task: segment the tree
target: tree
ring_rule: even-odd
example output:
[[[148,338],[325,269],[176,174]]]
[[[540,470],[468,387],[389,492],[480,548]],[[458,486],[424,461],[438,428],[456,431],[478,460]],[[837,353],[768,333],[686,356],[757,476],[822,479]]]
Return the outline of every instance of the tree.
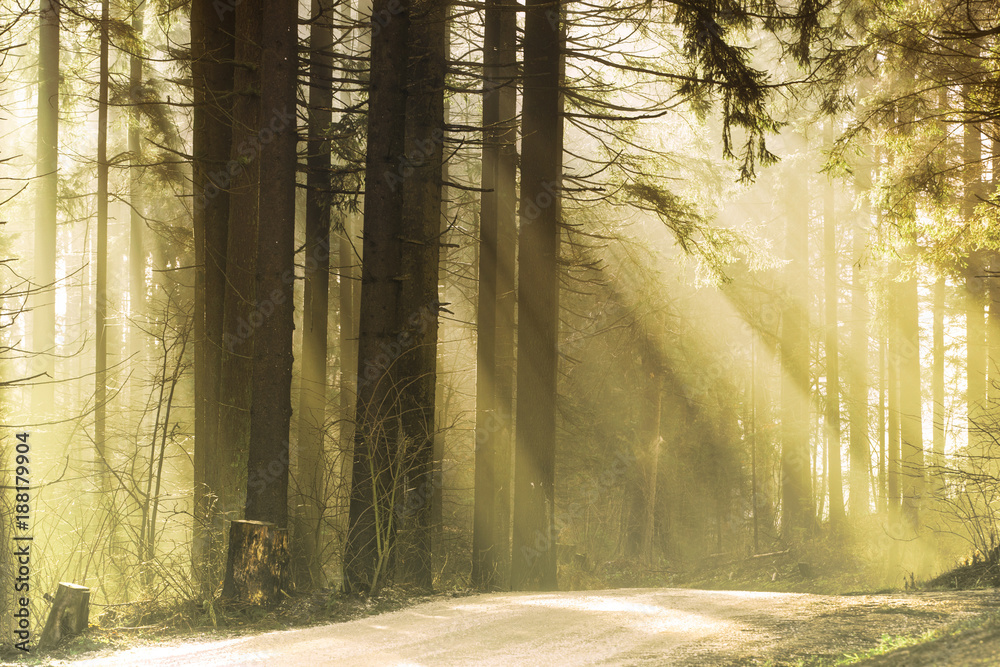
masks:
[[[98,97],[97,154],[97,232],[96,255],[96,334],[95,367],[95,431],[94,440],[96,449],[98,472],[103,491],[107,491],[108,479],[108,455],[106,446],[107,377],[108,293],[107,281],[108,241],[108,184],[109,168],[107,150],[109,76],[109,42],[108,38],[110,17],[109,0],[103,0],[101,6]]]
[[[561,83],[563,75],[561,52],[565,37],[559,6],[540,0],[531,0],[526,4],[523,61],[522,137],[518,285],[517,407],[514,470],[513,531],[511,585],[516,590],[556,590],[556,538],[554,530],[554,483],[559,306],[559,243],[560,235],[563,140]]]
[[[944,338],[945,280],[942,275],[935,280],[933,291],[933,328],[932,332],[933,342],[932,395],[933,409],[932,464],[931,479],[935,496],[940,497],[944,489],[944,479],[943,470],[945,459],[945,354]]]
[[[264,590],[262,601],[273,602],[286,576],[290,422],[293,312],[296,146],[297,5],[277,1],[253,0],[236,7],[236,62],[235,90],[233,151],[245,169],[232,191],[227,280],[229,287],[244,290],[226,294],[227,321],[231,316],[230,308],[241,315],[242,327],[251,328],[244,343],[234,343],[222,368],[246,384],[235,397],[240,403],[226,406],[221,430],[236,461],[245,462],[246,478],[244,513],[247,522],[232,522],[223,596],[254,598],[254,590]]]
[[[900,301],[900,288],[894,279],[898,271],[898,263],[894,262],[890,272],[890,281],[886,287],[887,299],[886,335],[888,339],[888,370],[887,374],[888,394],[888,416],[887,473],[887,509],[890,532],[894,537],[898,534],[901,506],[901,417],[900,372],[902,357],[901,348]]]
[[[833,183],[827,178],[823,194],[825,307],[826,327],[825,354],[826,362],[826,398],[825,406],[826,434],[828,438],[827,463],[829,494],[830,499],[829,512],[831,527],[835,532],[842,530],[845,521],[841,461],[840,369],[839,360],[839,330],[838,311],[839,293],[838,284],[837,227],[835,213],[835,195]],[[833,121],[828,119],[826,131],[826,145],[832,148],[833,134]]]
[[[854,520],[864,517],[870,510],[870,483],[871,453],[869,435],[869,335],[868,330],[869,320],[868,297],[865,287],[866,242],[867,231],[871,222],[871,210],[868,198],[871,190],[871,163],[869,159],[860,166],[856,173],[856,182],[862,198],[859,218],[853,226],[851,260],[851,310],[849,384],[850,400],[848,405],[849,417],[850,486],[849,513]]]
[[[911,271],[909,277],[900,283],[898,296],[899,338],[899,394],[902,482],[903,516],[912,535],[917,534],[920,526],[919,513],[924,484],[922,425],[919,331],[919,305],[916,273]],[[916,237],[914,232],[907,240],[907,252],[912,255],[915,251]]]
[[[401,241],[399,233],[403,214],[403,193],[396,180],[405,148],[407,69],[398,65],[409,60],[408,39],[411,5],[409,0],[378,0],[372,4],[373,16],[388,16],[386,24],[372,34],[366,157],[361,302],[359,320],[357,404],[348,533],[344,561],[344,586],[347,591],[364,594],[377,591],[391,571],[396,532],[394,506],[399,488],[399,463],[397,445],[399,412],[397,395],[401,378],[395,363],[406,340],[397,339],[403,328],[396,318],[400,310]],[[415,312],[418,325],[423,313]]]
[[[808,254],[808,186],[804,170],[798,170],[790,179],[789,205],[786,211],[786,256],[788,260],[785,273],[786,296],[782,316],[781,349],[783,373],[781,390],[782,484],[782,528],[785,539],[792,542],[801,541],[813,528],[813,503],[810,477],[808,408],[809,376],[809,345],[804,291],[808,280],[806,261]],[[804,138],[797,138],[795,146],[805,145]]]
[[[966,373],[967,389],[968,441],[972,452],[980,452],[984,444],[982,430],[983,410],[986,402],[988,365],[987,361],[986,296],[985,266],[986,254],[975,240],[970,240],[967,252],[965,276],[966,344]],[[982,140],[978,124],[967,121],[964,125],[963,160],[965,174],[962,207],[962,218],[971,222],[975,216],[975,209],[983,197],[981,178],[982,168],[981,144]],[[963,97],[968,100],[971,90],[966,85],[963,89]]]
[[[313,0],[309,45],[309,105],[308,116],[305,266],[302,352],[297,463],[298,493],[301,498],[296,514],[293,540],[296,562],[297,587],[322,586],[323,576],[318,554],[324,505],[324,440],[326,426],[327,380],[327,347],[330,267],[330,226],[331,204],[330,183],[331,154],[328,136],[332,120],[333,95],[331,86],[333,37],[331,24],[334,4],[331,0]]]
[[[145,285],[146,261],[143,240],[143,229],[144,225],[141,178],[142,156],[140,123],[141,119],[140,106],[144,99],[143,92],[143,55],[137,45],[129,56],[129,86],[130,100],[133,105],[128,132],[128,149],[130,157],[129,184],[129,205],[130,209],[129,230],[129,298],[131,323],[129,329],[129,355],[136,361],[144,361],[143,346],[144,339],[140,323],[145,313],[146,290]],[[141,43],[144,25],[145,0],[134,0],[131,26],[136,44]],[[134,406],[138,404],[141,377],[136,372],[131,378],[131,388],[130,403]]]
[[[193,101],[192,176],[194,194],[193,219],[196,265],[194,299],[195,432],[194,453],[194,531],[192,553],[195,575],[207,591],[213,590],[221,577],[222,544],[227,492],[232,486],[232,465],[219,429],[222,364],[226,343],[239,340],[235,328],[229,329],[229,337],[225,341],[223,323],[227,286],[227,256],[230,192],[230,179],[239,175],[229,173],[233,127],[231,123],[234,69],[233,61],[235,21],[234,12],[217,12],[209,0],[192,0],[191,16]]]
[[[479,278],[477,328],[476,444],[472,579],[475,586],[484,590],[503,587],[507,579],[509,555],[510,477],[510,438],[512,430],[514,267],[516,236],[515,186],[516,178],[515,129],[514,118],[516,110],[515,63],[515,41],[516,16],[509,0],[490,0],[486,5],[484,31],[483,154],[479,257]]]
[[[287,525],[288,499],[289,428],[292,411],[290,398],[292,366],[295,200],[297,159],[296,154],[297,15],[296,5],[278,0],[270,0],[262,5],[266,18],[253,18],[262,22],[258,67],[260,80],[258,117],[268,122],[259,129],[260,144],[258,180],[250,187],[258,189],[259,204],[257,225],[255,282],[256,310],[263,318],[254,335],[247,471],[246,519],[272,523],[281,529]]]
[[[55,285],[58,184],[59,73],[59,22],[60,0],[39,0],[38,110],[37,115],[34,270],[37,293],[33,303],[32,343],[35,353],[41,355],[37,372],[44,374],[32,390],[32,411],[40,416],[54,408],[55,395],[52,382],[55,378],[54,350],[55,344],[55,300],[51,292]]]
[[[402,183],[403,201],[400,292],[396,319],[407,335],[407,348],[401,352],[399,360],[402,382],[399,398],[403,433],[405,489],[403,526],[407,529],[407,549],[401,551],[400,564],[410,581],[426,591],[432,588],[431,508],[435,483],[434,474],[435,403],[439,298],[438,289],[441,246],[442,176],[444,153],[444,101],[449,2],[442,0],[413,0],[411,7],[408,51],[409,57],[405,127],[405,155],[413,170]]]

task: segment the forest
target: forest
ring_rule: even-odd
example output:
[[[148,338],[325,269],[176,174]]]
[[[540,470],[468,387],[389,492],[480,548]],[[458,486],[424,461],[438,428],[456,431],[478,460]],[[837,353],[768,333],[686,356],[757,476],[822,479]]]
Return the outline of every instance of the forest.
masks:
[[[311,591],[366,598],[388,591],[547,591],[666,585],[708,563],[793,553],[803,574],[826,552],[862,586],[896,588],[938,575],[967,558],[1000,561],[1000,8],[982,0],[625,0],[310,0],[0,0],[0,617],[28,604],[38,636],[59,581],[88,587],[93,614],[185,603],[213,620],[226,603],[265,607]],[[18,602],[19,550],[31,540],[31,602]]]

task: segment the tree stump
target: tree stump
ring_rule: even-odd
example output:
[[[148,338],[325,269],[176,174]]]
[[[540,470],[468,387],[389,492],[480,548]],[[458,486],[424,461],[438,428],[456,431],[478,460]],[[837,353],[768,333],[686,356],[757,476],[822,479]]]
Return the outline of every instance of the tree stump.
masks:
[[[39,650],[43,650],[57,644],[62,638],[80,633],[88,627],[90,589],[86,587],[70,583],[60,582],[38,645]]]
[[[272,523],[256,521],[236,520],[231,522],[226,573],[221,597],[231,601],[266,606],[278,602],[289,576],[289,550],[288,533],[286,529],[277,527]]]

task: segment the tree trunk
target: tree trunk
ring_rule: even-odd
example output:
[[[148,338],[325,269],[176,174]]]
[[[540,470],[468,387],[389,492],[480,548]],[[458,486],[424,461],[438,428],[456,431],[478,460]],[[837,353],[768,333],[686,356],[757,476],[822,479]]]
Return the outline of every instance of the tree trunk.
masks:
[[[348,533],[345,555],[344,587],[348,592],[371,594],[384,584],[391,570],[396,528],[393,507],[400,484],[397,439],[399,375],[395,362],[405,343],[396,317],[400,309],[401,230],[403,211],[402,188],[398,188],[405,146],[406,78],[407,68],[399,65],[408,62],[409,0],[377,0],[373,5],[373,16],[392,16],[372,37],[366,161],[361,302],[359,321],[357,403]],[[418,320],[427,314],[417,311]]]
[[[1000,252],[994,249],[989,252],[990,270],[987,279],[987,298],[988,304],[987,327],[987,399],[989,415],[989,423],[994,424],[1000,416]],[[1000,139],[994,138],[991,143],[992,163],[992,189],[994,193],[1000,188]],[[990,457],[988,472],[996,478],[1000,470],[995,455]],[[994,123],[994,131],[998,127]]]
[[[888,511],[887,500],[888,496],[887,489],[887,404],[887,378],[888,370],[887,365],[891,366],[887,352],[888,344],[887,335],[880,336],[879,347],[879,452],[877,495],[879,511],[886,515]]]
[[[219,504],[225,491],[233,486],[230,461],[219,438],[219,400],[223,353],[223,317],[226,294],[226,257],[228,240],[230,175],[226,164],[231,158],[233,67],[234,12],[224,12],[220,15],[209,0],[193,0],[191,12],[193,93],[194,97],[192,144],[194,157],[192,168],[194,199],[193,213],[196,263],[194,328],[195,358],[194,527],[192,553],[194,573],[204,595],[210,595],[222,578],[222,548],[225,538],[223,504]]]
[[[888,287],[888,379],[888,436],[887,459],[887,505],[890,529],[890,533],[895,537],[900,517],[900,398],[899,375],[900,365],[899,288],[894,278],[898,268],[894,265],[890,273],[890,281]]]
[[[500,86],[498,93],[498,150],[495,181],[497,216],[495,373],[494,378],[494,406],[497,428],[493,435],[495,468],[494,479],[496,494],[494,539],[496,557],[497,587],[506,590],[510,587],[511,553],[510,542],[512,499],[513,420],[515,379],[516,250],[517,238],[517,89],[516,4],[511,0],[501,0],[498,22],[498,52],[496,72]]]
[[[987,395],[991,417],[997,416],[1000,405],[1000,252],[993,250],[989,253],[990,269],[987,282],[988,315],[987,320]],[[995,193],[1000,186],[1000,139],[994,138],[991,143],[992,165],[992,189]]]
[[[401,394],[403,442],[406,449],[404,510],[402,514],[405,539],[400,554],[400,565],[406,580],[426,591],[432,588],[431,508],[434,488],[435,405],[439,298],[438,289],[441,241],[442,181],[444,130],[444,93],[447,41],[448,3],[441,0],[413,0],[409,36],[409,64],[406,115],[406,155],[412,165],[412,174],[402,183],[403,200],[400,297],[397,308],[397,321],[411,337],[399,360],[405,379]]]
[[[917,278],[912,272],[910,277],[900,284],[899,315],[900,338],[899,359],[899,393],[902,478],[903,516],[912,535],[917,535],[920,525],[920,509],[924,488],[924,473],[921,411],[921,390],[919,336],[919,304]],[[916,251],[916,235],[914,234],[907,240],[908,246],[907,253],[913,255]]]
[[[250,418],[253,376],[253,358],[258,329],[263,319],[263,312],[258,312],[257,271],[259,204],[262,168],[258,133],[263,125],[260,100],[262,81],[260,68],[265,0],[244,0],[235,10],[234,92],[232,111],[231,162],[234,171],[229,186],[229,216],[225,270],[225,289],[219,410],[218,443],[220,459],[232,474],[220,478],[221,487],[215,489],[218,524],[241,518],[243,507],[240,489],[248,482],[241,472],[248,469],[248,451],[250,447]],[[277,466],[287,465],[287,460],[275,462]],[[262,474],[268,474],[266,463]]]
[[[966,347],[968,438],[970,453],[974,456],[981,455],[984,443],[983,430],[982,417],[986,394],[987,360],[985,310],[986,303],[984,251],[970,243],[965,276],[966,334]],[[965,165],[965,191],[962,203],[962,216],[966,224],[971,226],[976,207],[982,196],[981,169],[981,135],[979,127],[974,123],[965,123],[963,160]],[[966,86],[963,90],[967,95],[969,91]]]
[[[34,283],[41,292],[34,297],[31,312],[32,350],[43,353],[32,367],[30,375],[44,374],[32,388],[32,414],[39,416],[54,412],[55,391],[52,382],[55,377],[55,299],[58,178],[59,55],[60,49],[59,18],[60,0],[40,0],[39,7],[38,111],[37,117],[34,264]]]
[[[864,283],[864,267],[866,263],[866,239],[871,217],[870,205],[863,202],[861,206],[860,224],[856,224],[853,231],[851,304],[851,350],[849,370],[851,375],[849,385],[851,396],[849,403],[850,451],[850,482],[849,511],[852,518],[857,520],[870,512],[871,492],[870,486],[871,456],[869,433],[869,375],[868,298]],[[867,195],[871,187],[871,163],[859,170],[859,188]]]
[[[837,248],[837,228],[835,216],[835,195],[832,181],[828,178],[824,185],[824,260],[826,335],[825,347],[826,367],[826,394],[825,411],[826,433],[828,441],[827,452],[827,474],[830,504],[829,513],[831,529],[835,532],[842,530],[845,519],[841,459],[841,436],[838,304],[839,300]],[[829,120],[827,126],[826,144],[831,150],[833,139],[833,121]]]
[[[110,482],[106,446],[107,360],[107,308],[108,304],[107,285],[108,182],[107,136],[109,81],[108,31],[109,21],[109,0],[102,0],[100,36],[97,148],[97,233],[96,256],[96,317],[95,392],[95,444],[97,459],[97,468],[102,491],[106,491]]]
[[[297,65],[297,5],[281,0],[269,0],[262,5],[268,20],[263,21],[259,68],[261,84],[259,100],[262,123],[260,131],[259,210],[256,244],[255,292],[260,322],[254,338],[249,442],[247,465],[247,491],[245,513],[247,519],[270,522],[283,529],[287,524],[288,500],[289,429],[292,410],[290,397],[292,368],[295,201],[297,157],[296,104]]]
[[[945,359],[944,336],[945,278],[941,275],[935,282],[933,293],[934,302],[933,311],[933,353],[932,386],[933,418],[932,468],[930,472],[932,483],[932,491],[937,498],[941,498],[944,488],[944,474],[943,470],[945,445]]]
[[[659,474],[659,456],[662,439],[660,435],[663,377],[658,362],[653,361],[653,368],[648,368],[645,379],[647,385],[644,400],[641,432],[646,446],[643,455],[646,464],[643,471],[643,481],[645,492],[645,506],[643,507],[639,549],[640,556],[652,563],[652,548],[656,514],[657,485]],[[657,352],[650,349],[648,356],[656,356]]]
[[[312,0],[313,21],[310,30],[310,76],[308,120],[305,267],[300,403],[298,415],[298,451],[296,463],[299,500],[293,535],[296,583],[299,590],[323,585],[323,575],[318,550],[326,498],[324,494],[326,469],[326,459],[324,455],[325,413],[327,398],[327,347],[329,295],[330,241],[330,177],[331,161],[330,142],[326,135],[332,120],[332,42],[333,0]]]
[[[343,218],[344,229],[338,234],[338,251],[339,283],[338,287],[339,307],[338,313],[339,319],[340,377],[339,390],[338,469],[340,473],[337,500],[337,517],[346,517],[348,512],[351,460],[355,430],[355,410],[357,399],[357,345],[358,339],[356,297],[360,293],[357,260],[351,234],[355,231],[354,214],[345,214]],[[343,526],[338,522],[338,528]]]
[[[527,0],[523,44],[522,167],[520,209],[518,317],[516,454],[515,458],[511,585],[516,590],[553,590],[557,589],[554,520],[554,482],[559,304],[559,251],[563,144],[561,83],[562,77],[561,51],[565,36],[558,6],[542,0]]]
[[[337,506],[337,517],[347,517],[349,510],[351,459],[355,434],[355,410],[357,402],[358,336],[358,314],[360,310],[360,245],[355,245],[354,240],[359,234],[357,215],[353,212],[343,214],[343,229],[338,237],[339,295],[340,393],[339,402],[339,468],[342,485],[338,487]],[[362,31],[354,37],[353,54],[359,57],[368,57],[370,50],[367,31]],[[371,5],[367,0],[360,0],[355,8],[355,19],[358,25],[370,19]],[[346,107],[362,102],[362,92],[342,91],[341,95]]]
[[[789,261],[785,270],[786,296],[782,318],[781,346],[783,363],[781,400],[782,406],[781,432],[782,442],[781,468],[782,480],[783,534],[786,541],[799,542],[813,529],[813,507],[810,474],[809,419],[809,349],[806,302],[808,247],[808,185],[803,168],[791,175],[793,196],[797,203],[786,214],[786,256]],[[797,143],[804,146],[805,140],[800,138]]]
[[[130,100],[133,105],[128,133],[128,149],[130,157],[129,186],[130,223],[129,228],[129,353],[132,371],[130,381],[129,410],[142,415],[137,406],[141,405],[142,373],[145,369],[144,340],[142,323],[145,316],[145,255],[143,247],[143,229],[144,225],[141,177],[142,158],[139,105],[143,103],[142,86],[143,65],[141,53],[137,45],[130,55],[130,71],[129,78]],[[145,0],[135,0],[132,9],[132,30],[138,43],[143,43]]]
[[[472,582],[474,587],[488,591],[497,588],[497,565],[499,546],[497,542],[497,442],[500,426],[496,408],[498,271],[497,263],[498,245],[499,192],[497,187],[500,146],[500,66],[501,24],[504,14],[501,0],[488,0],[485,7],[484,40],[483,140],[478,265],[478,278],[476,390],[476,431],[472,560]]]

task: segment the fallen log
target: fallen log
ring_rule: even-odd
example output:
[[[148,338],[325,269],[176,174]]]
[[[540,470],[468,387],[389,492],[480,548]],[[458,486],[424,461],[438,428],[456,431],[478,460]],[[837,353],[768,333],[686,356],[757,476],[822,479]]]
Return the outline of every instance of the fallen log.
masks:
[[[262,606],[267,606],[278,602],[288,580],[289,572],[289,547],[287,530],[268,522],[235,520],[230,525],[229,547],[222,596],[226,600]]]
[[[44,650],[57,644],[62,638],[80,633],[88,627],[90,588],[70,583],[59,583],[57,590],[38,645],[38,650]]]

